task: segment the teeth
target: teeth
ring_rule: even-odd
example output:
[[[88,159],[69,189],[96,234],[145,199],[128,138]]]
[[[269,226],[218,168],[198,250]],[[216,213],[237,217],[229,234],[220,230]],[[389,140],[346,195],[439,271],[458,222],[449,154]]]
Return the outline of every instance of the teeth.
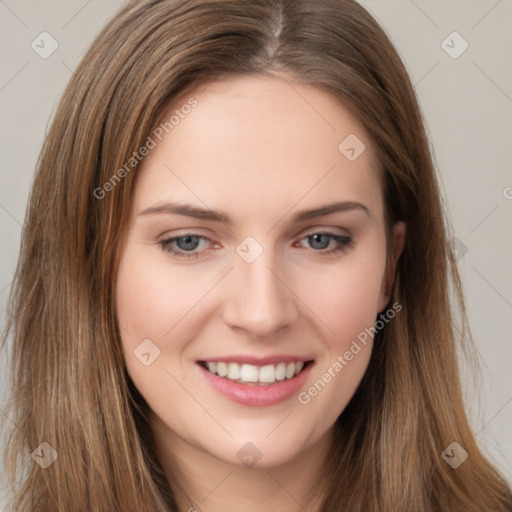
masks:
[[[276,378],[275,377],[276,369],[274,365],[268,365],[261,367],[259,370],[259,382],[261,382],[270,383],[275,382]]]
[[[258,382],[259,372],[258,367],[253,365],[243,364],[239,370],[240,379],[244,382]],[[236,366],[239,365],[236,363],[230,363]]]
[[[229,363],[228,365],[227,378],[228,378],[232,380],[236,380],[240,378],[241,374],[241,370],[239,365],[235,363]]]
[[[278,380],[284,380],[286,376],[286,363],[278,363],[280,364],[276,365],[275,372],[275,379]]]
[[[228,372],[226,363],[220,362],[218,362],[216,371],[219,376],[224,377],[227,375],[227,371]]]
[[[272,383],[286,379],[290,379],[299,374],[304,366],[303,362],[278,363],[277,365],[271,364],[260,367],[249,364],[245,364],[218,362],[206,362],[205,366],[210,372],[234,381],[253,383]]]

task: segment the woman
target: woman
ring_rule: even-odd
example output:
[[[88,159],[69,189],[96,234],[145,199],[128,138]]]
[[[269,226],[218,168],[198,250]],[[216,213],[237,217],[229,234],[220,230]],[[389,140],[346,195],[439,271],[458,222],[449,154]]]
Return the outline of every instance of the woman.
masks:
[[[431,511],[512,511],[512,492],[476,445],[462,402],[456,355],[457,343],[466,343],[467,322],[457,268],[448,247],[440,194],[417,101],[402,62],[384,32],[361,6],[348,0],[169,1],[134,0],[123,7],[92,44],[65,91],[42,151],[30,200],[6,334],[13,334],[11,418],[18,426],[10,432],[7,469],[13,485],[21,478],[15,468],[21,454],[32,454],[26,476],[13,498],[13,510],[190,511],[194,510]],[[453,283],[463,320],[460,340],[449,300],[449,283]]]

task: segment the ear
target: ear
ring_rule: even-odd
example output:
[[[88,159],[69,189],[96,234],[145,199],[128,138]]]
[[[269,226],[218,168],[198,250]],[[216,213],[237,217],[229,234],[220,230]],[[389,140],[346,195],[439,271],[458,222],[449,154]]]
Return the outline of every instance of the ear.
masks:
[[[391,256],[387,263],[385,273],[383,277],[379,300],[379,307],[378,311],[381,311],[385,308],[389,301],[391,296],[391,292],[395,278],[396,265],[399,257],[402,252],[405,243],[406,225],[403,221],[398,221],[392,228],[392,243],[393,247]]]

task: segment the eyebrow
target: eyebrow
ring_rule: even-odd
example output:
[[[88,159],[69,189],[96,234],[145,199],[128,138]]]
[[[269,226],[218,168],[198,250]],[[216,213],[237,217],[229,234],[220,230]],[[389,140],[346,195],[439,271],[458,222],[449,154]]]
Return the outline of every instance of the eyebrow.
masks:
[[[199,207],[184,203],[164,202],[166,203],[158,203],[143,210],[137,215],[151,215],[160,213],[181,215],[210,221],[223,223],[231,226],[233,223],[228,214],[222,210],[216,211]],[[292,218],[292,223],[298,223],[303,222],[309,219],[319,217],[338,212],[361,210],[371,217],[372,215],[368,207],[356,201],[344,201],[342,202],[336,202],[299,212]]]

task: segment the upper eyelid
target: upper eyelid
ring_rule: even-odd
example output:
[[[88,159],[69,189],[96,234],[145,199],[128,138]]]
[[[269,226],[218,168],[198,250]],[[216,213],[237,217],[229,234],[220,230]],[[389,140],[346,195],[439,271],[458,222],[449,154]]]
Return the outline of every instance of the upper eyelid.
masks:
[[[342,234],[326,229],[319,228],[319,229],[307,231],[303,234],[292,237],[295,239],[300,235],[300,239],[317,234],[323,234],[351,238],[352,236],[349,232]],[[183,234],[176,235],[164,237],[161,238],[161,241],[172,241],[189,236],[193,236],[201,239],[205,239],[209,241],[214,243],[218,243],[210,237],[196,232],[191,231]]]
[[[345,228],[337,227],[314,227],[308,228],[293,236],[294,239],[300,236],[303,238],[309,236],[313,234],[317,234],[322,233],[335,235],[339,236],[343,236],[352,237],[351,231]],[[164,240],[168,240],[177,239],[189,236],[195,236],[201,238],[205,238],[213,242],[214,240],[209,236],[197,231],[194,231],[195,228],[188,228],[188,230],[180,234],[175,234],[167,236],[160,236],[159,239]],[[333,230],[339,230],[337,229],[345,231],[343,234]]]
[[[300,241],[310,236],[314,236],[316,234],[324,234],[330,236],[334,239],[336,237],[347,238],[351,240],[354,239],[350,233],[346,234],[340,234],[332,231],[333,228],[318,228],[316,229],[308,230],[297,239]],[[174,243],[177,239],[184,238],[191,236],[199,238],[201,240],[205,240],[210,242],[213,244],[219,244],[215,241],[205,235],[191,231],[182,234],[169,237],[165,237],[160,240],[160,243],[165,242]],[[176,247],[175,248],[176,252],[181,252],[184,254],[194,254],[194,251],[185,251]],[[195,254],[200,254],[201,252],[205,252],[211,248],[209,247]],[[293,239],[296,240],[298,235]]]

